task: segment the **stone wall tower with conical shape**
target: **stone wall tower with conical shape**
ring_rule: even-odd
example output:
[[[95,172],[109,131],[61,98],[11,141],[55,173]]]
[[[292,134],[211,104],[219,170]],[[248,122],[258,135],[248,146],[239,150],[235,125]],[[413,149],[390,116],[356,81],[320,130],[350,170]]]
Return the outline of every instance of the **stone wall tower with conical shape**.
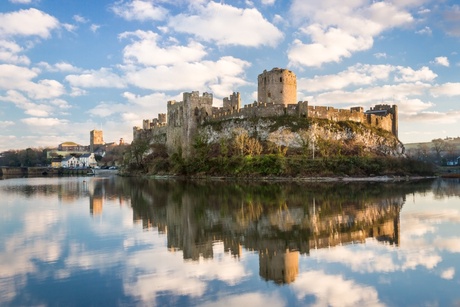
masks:
[[[290,70],[278,68],[274,68],[270,71],[263,70],[265,71],[258,76],[258,103],[268,103],[281,104],[285,106],[297,103],[297,88],[296,75]]]

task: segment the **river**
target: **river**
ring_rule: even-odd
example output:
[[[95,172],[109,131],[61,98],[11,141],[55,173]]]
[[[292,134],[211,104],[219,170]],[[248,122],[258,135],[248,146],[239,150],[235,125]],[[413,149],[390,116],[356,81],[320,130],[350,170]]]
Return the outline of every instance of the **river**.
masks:
[[[294,182],[178,181],[96,176],[84,177],[17,178],[0,180],[0,306],[451,306],[460,304],[460,182],[456,180],[432,180],[401,182],[316,183]]]

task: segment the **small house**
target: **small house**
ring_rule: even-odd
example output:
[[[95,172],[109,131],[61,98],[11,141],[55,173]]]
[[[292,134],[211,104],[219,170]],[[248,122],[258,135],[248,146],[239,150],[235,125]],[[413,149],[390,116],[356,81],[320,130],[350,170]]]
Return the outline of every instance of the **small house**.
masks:
[[[61,162],[61,166],[65,168],[73,168],[78,167],[79,163],[79,160],[73,156],[67,156],[69,157],[65,157]]]
[[[82,167],[95,167],[97,164],[94,153],[87,153],[89,154],[84,154],[79,157],[79,166]]]

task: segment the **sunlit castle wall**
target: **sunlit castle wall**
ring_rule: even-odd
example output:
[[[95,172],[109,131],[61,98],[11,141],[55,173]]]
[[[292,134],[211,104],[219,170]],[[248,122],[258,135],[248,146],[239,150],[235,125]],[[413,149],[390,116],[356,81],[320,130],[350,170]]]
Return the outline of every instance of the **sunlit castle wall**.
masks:
[[[209,93],[203,93],[201,97],[198,91],[194,91],[190,93],[183,93],[183,101],[179,102],[173,101],[168,101],[167,110],[168,121],[167,138],[167,148],[171,150],[175,150],[180,147],[183,151],[183,156],[189,156],[191,148],[190,148],[197,131],[198,126],[204,122],[206,118],[211,116],[213,109],[212,105],[213,101],[213,95]]]
[[[280,104],[286,106],[290,104],[297,104],[297,87],[296,76],[291,70],[276,68],[274,68],[270,71],[263,70],[265,71],[258,76],[258,103],[269,103]]]

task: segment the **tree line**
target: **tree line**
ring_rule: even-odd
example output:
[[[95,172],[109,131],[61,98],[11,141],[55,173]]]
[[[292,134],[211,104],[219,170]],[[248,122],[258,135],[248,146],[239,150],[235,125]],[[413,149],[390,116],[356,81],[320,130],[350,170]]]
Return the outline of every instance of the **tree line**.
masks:
[[[456,142],[453,140],[434,139],[429,143],[425,143],[419,144],[416,148],[412,148],[407,151],[408,156],[421,161],[431,162],[440,165],[458,165],[458,159],[460,156],[460,142]]]
[[[10,150],[0,153],[0,166],[17,167],[47,166],[50,162],[50,159],[47,158],[47,149],[41,148],[26,148],[28,149],[14,150]]]
[[[298,132],[298,148],[288,148],[273,140],[262,141],[249,135],[244,129],[236,128],[230,138],[212,142],[203,134],[196,135],[192,145],[192,151],[190,155],[183,155],[183,149],[179,146],[174,150],[168,150],[165,145],[145,138],[135,139],[125,153],[123,161],[124,169],[129,173],[153,174],[166,175],[170,174],[188,176],[220,176],[243,177],[274,176],[285,177],[320,176],[351,176],[406,175],[433,175],[433,169],[431,164],[416,160],[378,155],[367,150],[360,144],[352,142],[342,142],[317,136],[313,137],[308,130]]]
[[[50,149],[48,148],[26,148],[28,149],[10,150],[0,153],[0,166],[15,167],[32,167],[49,166],[53,158],[66,158],[55,153],[47,154]],[[103,165],[117,165],[121,163],[123,155],[128,145],[121,145],[119,146],[115,146],[108,149],[103,157],[98,155],[95,156],[97,162]],[[77,156],[80,154],[68,152],[69,155]]]

